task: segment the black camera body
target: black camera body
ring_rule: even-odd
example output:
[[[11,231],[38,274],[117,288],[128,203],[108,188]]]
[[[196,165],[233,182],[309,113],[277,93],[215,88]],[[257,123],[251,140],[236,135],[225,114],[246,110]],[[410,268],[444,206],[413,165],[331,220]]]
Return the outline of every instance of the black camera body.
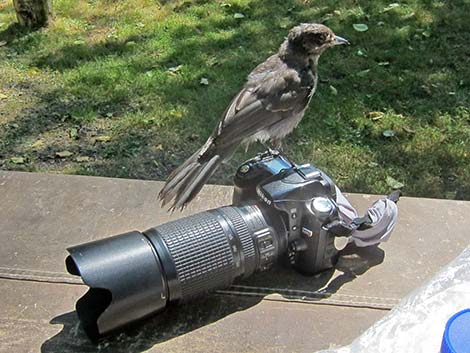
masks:
[[[269,151],[246,162],[238,168],[234,182],[233,205],[207,211],[160,225],[142,232],[135,231],[68,248],[70,255],[66,260],[67,269],[72,274],[81,276],[90,289],[76,304],[76,311],[89,338],[96,339],[127,324],[160,311],[170,302],[183,302],[212,290],[228,287],[235,280],[269,268],[277,261],[284,259],[291,263],[296,270],[305,274],[314,274],[334,266],[339,251],[335,248],[335,235],[331,230],[339,221],[334,184],[325,173],[311,165],[296,165],[286,157],[276,152]]]
[[[298,166],[279,153],[266,152],[246,162],[239,167],[234,179],[233,205],[240,205],[252,203],[262,205],[263,210],[277,227],[276,231],[281,245],[281,252],[289,257],[289,262],[300,272],[306,274],[314,274],[327,269],[333,267],[337,259],[338,252],[334,245],[335,235],[328,231],[329,225],[338,220],[338,208],[336,204],[336,196],[335,185],[329,177],[319,169],[309,164]]]

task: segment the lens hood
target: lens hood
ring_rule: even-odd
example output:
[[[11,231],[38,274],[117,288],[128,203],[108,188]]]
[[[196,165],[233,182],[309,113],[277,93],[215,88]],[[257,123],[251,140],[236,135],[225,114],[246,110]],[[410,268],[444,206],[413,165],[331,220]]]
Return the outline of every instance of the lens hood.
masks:
[[[73,247],[67,249],[70,254],[66,260],[66,266],[69,273],[81,276],[85,284],[91,288],[76,304],[76,309],[78,316],[87,335],[94,340],[128,323],[141,319],[154,313],[165,307],[168,296],[167,285],[158,256],[154,248],[146,236],[139,232],[134,231]]]

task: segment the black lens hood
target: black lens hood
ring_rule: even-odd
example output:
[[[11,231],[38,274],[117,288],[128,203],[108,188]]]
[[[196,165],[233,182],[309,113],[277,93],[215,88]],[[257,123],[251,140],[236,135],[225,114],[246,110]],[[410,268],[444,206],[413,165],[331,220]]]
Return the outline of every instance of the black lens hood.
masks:
[[[168,290],[166,281],[159,258],[154,248],[146,236],[139,232],[134,231],[108,238],[72,247],[67,249],[70,254],[66,260],[66,267],[70,274],[81,276],[85,284],[90,287],[89,291],[77,301],[76,310],[85,332],[91,339],[95,340],[126,324],[143,318],[152,314],[165,307],[168,296]]]

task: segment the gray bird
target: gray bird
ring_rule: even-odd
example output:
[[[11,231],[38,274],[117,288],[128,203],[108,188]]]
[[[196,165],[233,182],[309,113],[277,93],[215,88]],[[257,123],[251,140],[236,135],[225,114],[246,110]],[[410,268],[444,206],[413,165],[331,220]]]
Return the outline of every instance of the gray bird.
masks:
[[[173,200],[171,209],[182,208],[194,198],[221,162],[230,158],[234,151],[242,144],[247,145],[256,141],[264,142],[270,140],[274,148],[279,147],[281,140],[295,128],[301,120],[317,85],[317,68],[320,55],[328,48],[341,44],[348,44],[347,40],[334,34],[332,30],[322,24],[304,23],[291,29],[278,52],[256,67],[249,75],[245,85],[228,106],[216,128],[205,144],[171,174],[159,195],[163,205]]]

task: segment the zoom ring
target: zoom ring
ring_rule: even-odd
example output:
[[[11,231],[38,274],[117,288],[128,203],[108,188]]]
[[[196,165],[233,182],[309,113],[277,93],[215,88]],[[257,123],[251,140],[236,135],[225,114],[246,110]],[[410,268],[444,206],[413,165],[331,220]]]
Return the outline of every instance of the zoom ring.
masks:
[[[204,212],[199,214],[168,223],[155,228],[165,242],[175,265],[178,278],[181,288],[181,299],[185,300],[213,289],[224,287],[230,285],[235,277],[237,272],[232,251],[225,232],[215,215],[208,212]]]

